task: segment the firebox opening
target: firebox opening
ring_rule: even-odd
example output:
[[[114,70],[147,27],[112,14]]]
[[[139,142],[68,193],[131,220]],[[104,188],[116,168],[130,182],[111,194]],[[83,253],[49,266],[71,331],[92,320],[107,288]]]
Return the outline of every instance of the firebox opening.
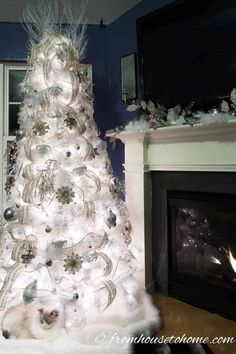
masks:
[[[209,193],[205,193],[186,191],[173,191],[167,190],[168,220],[169,262],[169,292],[176,297],[230,317],[236,318],[236,314],[231,311],[229,306],[232,296],[236,296],[236,195]],[[196,287],[196,294],[192,295]]]

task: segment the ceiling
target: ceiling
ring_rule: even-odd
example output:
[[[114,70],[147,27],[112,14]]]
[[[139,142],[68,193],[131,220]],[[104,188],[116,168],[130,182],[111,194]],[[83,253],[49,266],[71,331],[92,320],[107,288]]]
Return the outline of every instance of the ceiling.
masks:
[[[131,8],[143,0],[88,0],[87,9],[86,7],[85,16],[88,24],[99,24],[102,19],[103,23],[107,25],[111,23]],[[22,14],[26,4],[28,0],[0,0],[0,22],[22,22]],[[67,0],[57,0],[60,9],[62,6],[61,4],[65,5]],[[81,0],[72,0],[72,3],[77,7],[79,7]],[[37,3],[37,0],[34,1]]]

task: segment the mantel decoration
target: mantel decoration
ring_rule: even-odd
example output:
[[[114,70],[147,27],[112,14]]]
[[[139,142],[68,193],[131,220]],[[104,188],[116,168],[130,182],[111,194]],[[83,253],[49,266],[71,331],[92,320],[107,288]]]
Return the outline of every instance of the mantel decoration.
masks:
[[[206,112],[201,110],[194,110],[195,101],[185,107],[181,107],[181,105],[176,105],[175,107],[167,109],[164,105],[158,103],[154,104],[151,100],[147,102],[141,99],[140,103],[134,101],[129,105],[127,107],[127,111],[131,112],[135,112],[135,117],[130,120],[126,125],[119,126],[114,129],[109,131],[108,133],[118,133],[122,131],[142,131],[161,128],[171,126],[175,126],[188,125],[192,126],[202,124],[208,124],[230,122],[236,121],[236,90],[235,88],[231,91],[230,100],[222,100],[219,106],[213,107]]]

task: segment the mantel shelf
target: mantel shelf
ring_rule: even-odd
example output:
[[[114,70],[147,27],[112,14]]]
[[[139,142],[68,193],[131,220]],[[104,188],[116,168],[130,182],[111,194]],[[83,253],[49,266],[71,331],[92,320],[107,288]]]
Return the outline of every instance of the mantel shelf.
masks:
[[[216,141],[223,142],[236,140],[236,121],[233,121],[225,123],[199,124],[194,126],[187,125],[177,126],[172,126],[160,128],[155,130],[153,129],[142,131],[130,131],[112,132],[108,132],[106,136],[115,139],[119,139],[126,144],[136,142],[150,144],[176,143],[181,142],[195,142]]]

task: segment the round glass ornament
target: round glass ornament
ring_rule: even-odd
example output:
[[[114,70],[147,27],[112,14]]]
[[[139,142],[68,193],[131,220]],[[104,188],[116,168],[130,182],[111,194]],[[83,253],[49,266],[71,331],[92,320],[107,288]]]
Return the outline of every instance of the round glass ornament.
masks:
[[[42,156],[50,152],[51,151],[51,147],[49,145],[43,144],[38,145],[36,147],[36,151],[38,155]]]
[[[4,214],[3,215],[5,220],[8,221],[15,221],[18,217],[18,212],[16,208],[12,207],[8,207],[4,212]]]
[[[23,129],[18,129],[16,132],[16,140],[18,141],[22,139],[25,135],[25,133]]]
[[[53,230],[52,229],[48,224],[45,228],[45,232],[48,233],[49,233]]]

